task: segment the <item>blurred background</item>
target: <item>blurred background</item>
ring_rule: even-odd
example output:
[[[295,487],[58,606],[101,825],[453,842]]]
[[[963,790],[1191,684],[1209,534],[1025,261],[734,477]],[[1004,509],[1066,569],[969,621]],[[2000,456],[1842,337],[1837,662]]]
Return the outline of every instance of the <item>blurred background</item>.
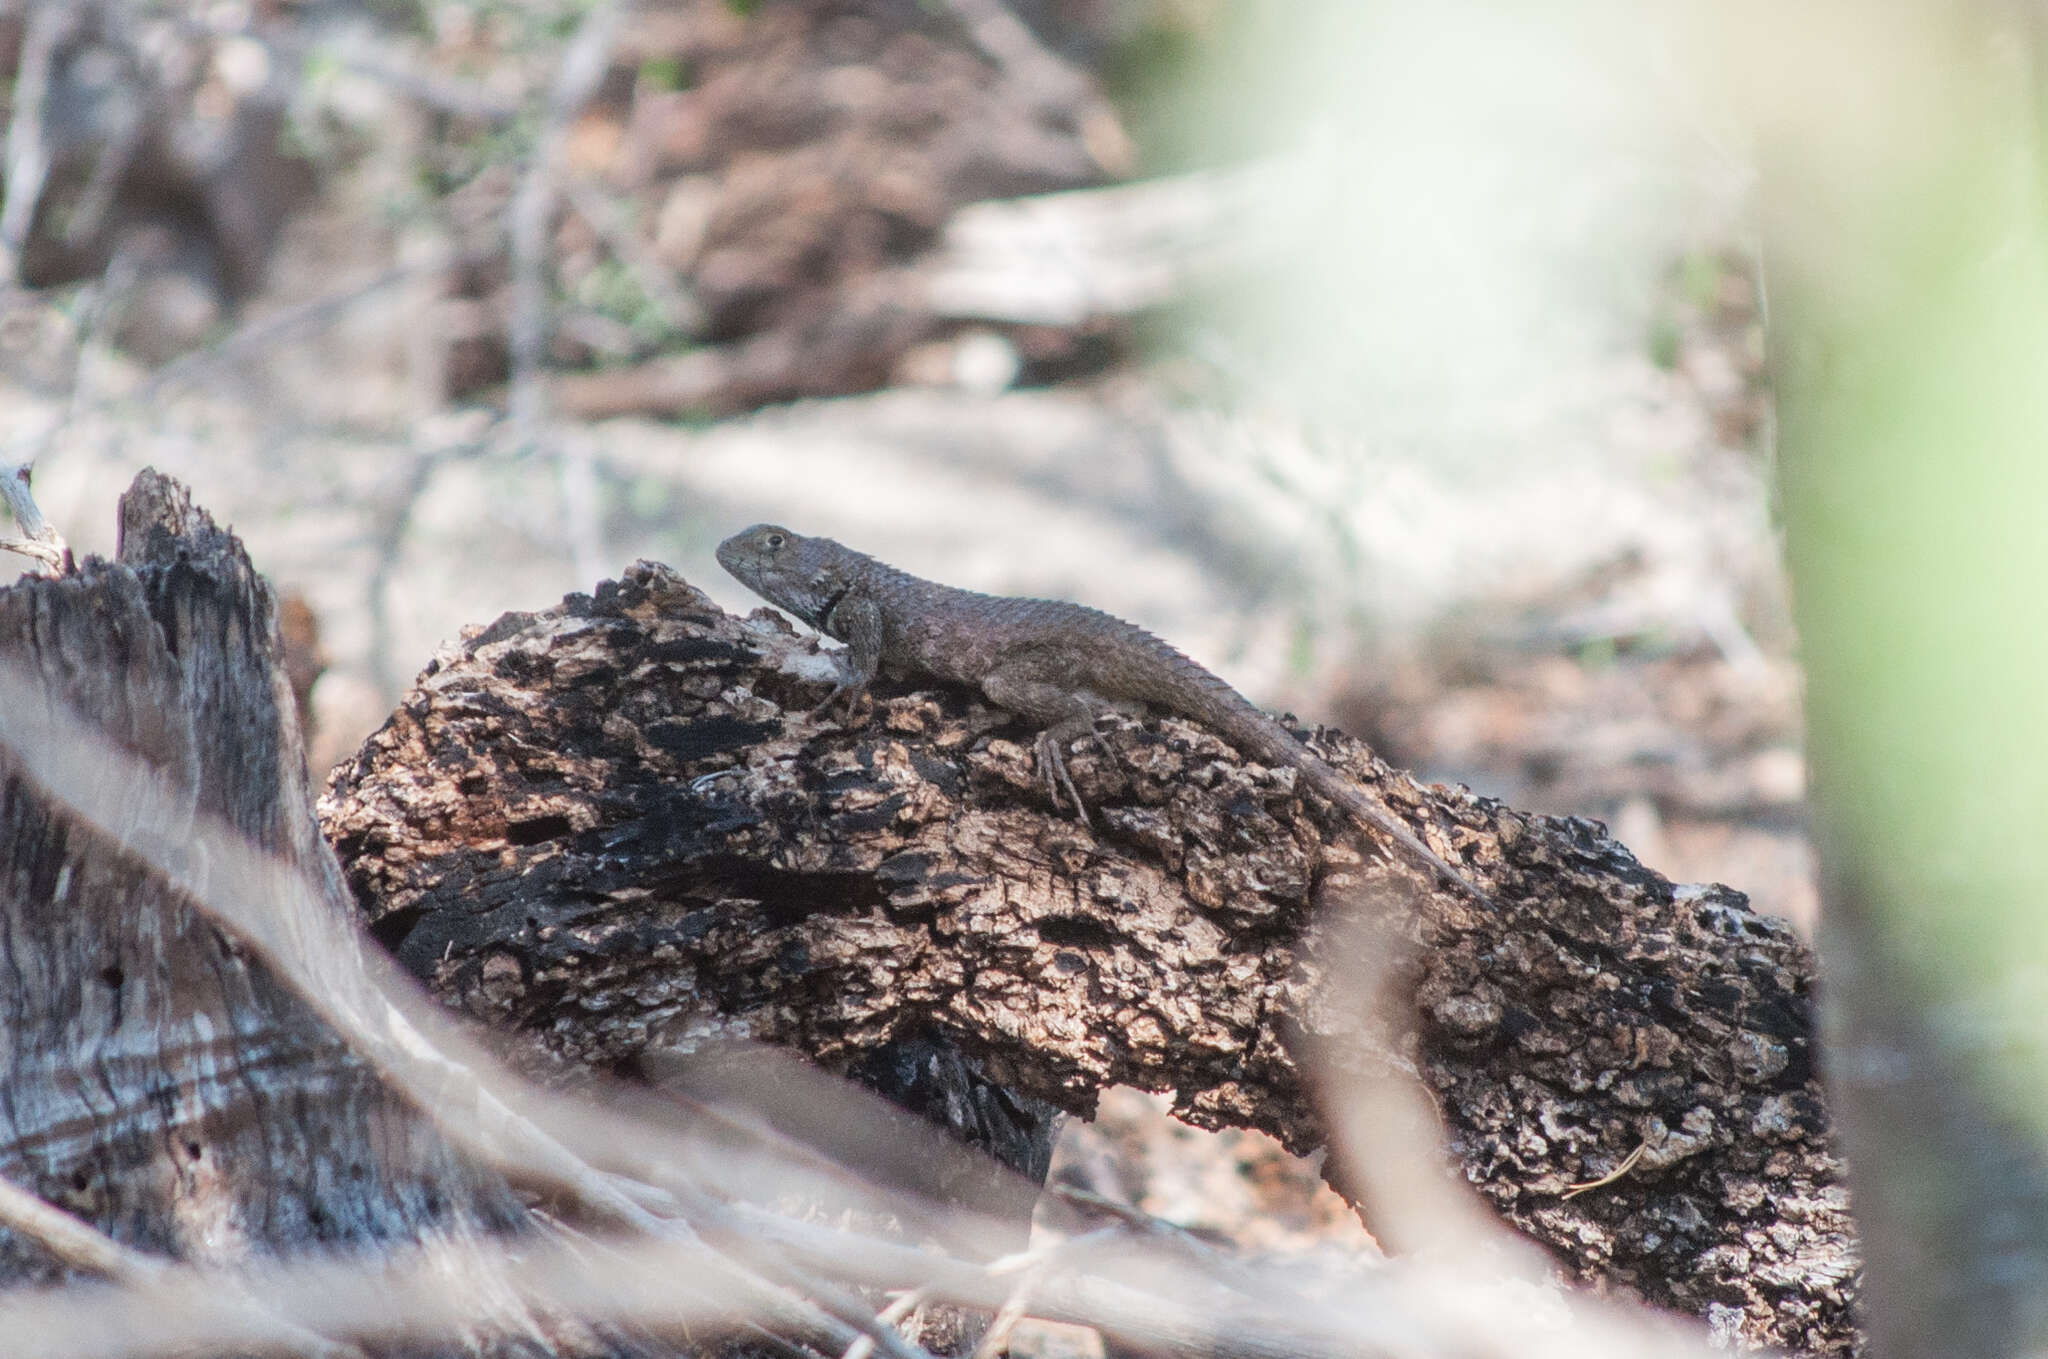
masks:
[[[1545,813],[1591,816],[1674,881],[1724,881],[1806,928],[1813,916],[1796,663],[1773,506],[1751,153],[1693,63],[1685,27],[1654,7],[1581,0],[1526,7],[1453,0],[682,0],[642,4],[464,0],[73,0],[0,6],[0,67],[11,80],[0,204],[0,434],[51,522],[79,553],[112,550],[116,497],[147,464],[185,480],[286,596],[319,776],[379,725],[438,646],[508,610],[541,609],[645,556],[667,562],[733,609],[757,604],[711,562],[710,547],[744,524],[773,519],[963,587],[1084,599],[1168,637],[1263,704],[1362,735],[1392,762]],[[1211,1139],[1178,1128],[1135,1093],[1068,1140],[1064,1173],[1193,1226],[1326,1237],[1358,1230],[1309,1173],[1248,1135]]]

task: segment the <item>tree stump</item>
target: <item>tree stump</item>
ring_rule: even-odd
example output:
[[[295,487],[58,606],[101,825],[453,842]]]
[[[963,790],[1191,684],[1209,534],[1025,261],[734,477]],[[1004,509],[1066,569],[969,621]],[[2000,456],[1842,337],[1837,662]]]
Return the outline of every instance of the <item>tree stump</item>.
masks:
[[[239,546],[166,478],[144,471],[122,501],[118,559],[93,559],[64,579],[25,579],[0,593],[0,662],[10,669],[12,692],[85,724],[124,768],[93,771],[102,803],[123,798],[122,780],[140,782],[172,809],[173,821],[112,825],[84,814],[37,774],[98,759],[98,751],[0,748],[0,951],[9,981],[0,994],[0,1175],[145,1255],[223,1267],[312,1250],[362,1250],[433,1237],[447,1241],[519,1228],[527,1213],[498,1173],[462,1154],[258,958],[163,872],[162,862],[204,826],[227,831],[316,884],[319,907],[340,917],[350,906],[336,865],[316,826],[271,593]],[[55,1281],[67,1271],[35,1241],[0,1230],[0,1277],[11,1283]],[[418,1353],[499,1353],[494,1343]],[[18,701],[9,731],[26,719]]]

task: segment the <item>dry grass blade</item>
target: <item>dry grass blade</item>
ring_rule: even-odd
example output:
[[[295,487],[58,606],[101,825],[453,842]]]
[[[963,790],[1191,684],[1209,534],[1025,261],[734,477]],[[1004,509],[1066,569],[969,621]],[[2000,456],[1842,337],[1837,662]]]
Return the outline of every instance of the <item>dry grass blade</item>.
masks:
[[[124,1359],[248,1350],[318,1354],[324,1359],[361,1358],[354,1346],[287,1347],[277,1317],[369,1345],[463,1334],[495,1311],[486,1295],[503,1291],[530,1305],[602,1321],[630,1322],[660,1330],[728,1328],[750,1314],[739,1276],[717,1253],[680,1243],[644,1241],[620,1248],[587,1241],[432,1242],[374,1257],[317,1259],[226,1270],[163,1265],[116,1288],[94,1285],[0,1294],[0,1325],[13,1344],[31,1336],[39,1359]],[[219,1299],[263,1298],[268,1315],[251,1304],[222,1306]]]
[[[162,1261],[132,1250],[6,1180],[0,1178],[0,1226],[39,1245],[66,1266],[118,1284],[137,1295],[162,1287],[170,1268]],[[312,1359],[366,1359],[362,1350],[354,1345],[336,1342],[274,1314],[237,1280],[223,1281],[223,1286],[185,1295],[191,1309],[208,1317],[250,1345]],[[27,1327],[7,1333],[41,1337],[74,1329],[69,1327]],[[73,1292],[91,1298],[98,1290],[80,1289]],[[4,1314],[5,1302],[0,1299],[0,1314]]]
[[[876,1319],[879,1324],[896,1327],[925,1304],[929,1296],[928,1291],[921,1288],[912,1288],[901,1292],[877,1314]],[[866,1359],[873,1353],[873,1340],[864,1334],[842,1354],[841,1359]]]

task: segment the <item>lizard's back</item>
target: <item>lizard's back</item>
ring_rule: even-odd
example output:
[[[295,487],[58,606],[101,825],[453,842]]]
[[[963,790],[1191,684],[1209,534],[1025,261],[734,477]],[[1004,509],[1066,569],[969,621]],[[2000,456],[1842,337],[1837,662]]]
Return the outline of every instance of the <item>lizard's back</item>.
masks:
[[[989,692],[992,677],[1009,692],[1012,707],[1022,695],[1064,692],[1073,702],[1037,704],[1042,720],[1071,718],[1075,704],[1098,707],[1140,701],[1201,721],[1261,760],[1299,763],[1299,744],[1227,683],[1154,634],[1095,608],[1066,601],[984,594],[918,577],[837,542],[765,524],[754,526],[719,545],[720,562],[759,593],[850,646],[857,627],[875,627],[878,668],[906,677],[925,675]]]
[[[869,587],[884,606],[883,662],[886,668],[976,686],[1002,662],[1029,657],[1042,678],[1112,700],[1141,700],[1222,728],[1238,728],[1248,719],[1270,728],[1272,721],[1217,676],[1150,631],[1093,607],[1062,600],[993,595],[947,586],[874,562]]]

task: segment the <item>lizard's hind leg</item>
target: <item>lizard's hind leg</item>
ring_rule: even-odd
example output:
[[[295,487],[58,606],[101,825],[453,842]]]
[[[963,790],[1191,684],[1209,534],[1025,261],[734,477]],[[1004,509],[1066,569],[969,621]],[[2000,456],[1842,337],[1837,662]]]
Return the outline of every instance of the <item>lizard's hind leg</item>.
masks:
[[[992,670],[981,682],[986,696],[999,706],[1044,725],[1034,745],[1040,773],[1053,807],[1060,807],[1062,789],[1082,823],[1092,828],[1092,821],[1066,767],[1064,748],[1078,736],[1094,734],[1097,714],[1114,710],[1116,705],[1087,690],[1076,690],[1042,673],[1039,657],[1016,657]]]

